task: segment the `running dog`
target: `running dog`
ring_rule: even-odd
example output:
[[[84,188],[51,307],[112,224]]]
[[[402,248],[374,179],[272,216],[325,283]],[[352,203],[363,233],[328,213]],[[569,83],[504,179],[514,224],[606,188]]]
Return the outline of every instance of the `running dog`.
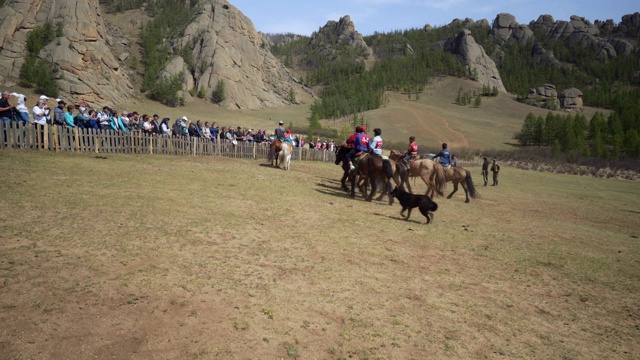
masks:
[[[429,224],[433,215],[432,212],[436,211],[439,206],[426,195],[416,195],[407,192],[397,187],[392,190],[391,195],[397,198],[402,207],[401,216],[404,217],[404,213],[408,208],[408,212],[405,220],[409,220],[412,209],[418,207],[420,211],[427,219],[426,224]]]

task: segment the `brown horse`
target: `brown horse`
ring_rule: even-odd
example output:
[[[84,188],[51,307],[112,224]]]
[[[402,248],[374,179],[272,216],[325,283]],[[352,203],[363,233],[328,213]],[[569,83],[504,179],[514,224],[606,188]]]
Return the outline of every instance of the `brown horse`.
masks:
[[[462,167],[449,167],[446,171],[440,163],[436,163],[436,167],[442,169],[445,175],[446,182],[452,182],[454,186],[454,190],[447,196],[447,199],[451,199],[454,194],[458,189],[458,184],[461,184],[465,192],[466,199],[464,203],[469,203],[469,197],[474,198],[479,198],[480,196],[476,190],[470,172]]]
[[[384,160],[380,157],[366,154],[358,160],[356,167],[357,174],[364,179],[364,193],[366,194],[368,184],[371,184],[371,192],[365,197],[366,201],[372,201],[377,189],[378,184],[377,181],[386,186],[377,200],[381,200],[384,194],[389,194],[389,204],[393,204],[393,198],[390,194],[391,190],[390,178],[394,175],[389,160]],[[355,198],[355,177],[351,177],[351,191],[350,196]]]
[[[423,180],[427,187],[426,195],[432,198],[437,192],[440,196],[444,196],[443,190],[446,185],[446,178],[442,167],[435,167],[436,163],[429,159],[418,159],[411,162],[408,166],[408,177],[419,177]],[[392,149],[389,158],[398,162],[401,163],[403,158],[403,154]],[[409,192],[412,192],[411,186],[409,181],[407,181],[407,185]]]
[[[274,164],[274,159],[275,161],[275,166],[278,167],[279,154],[282,149],[282,141],[277,139],[272,141],[271,140],[270,146],[269,159],[271,162],[272,167]]]

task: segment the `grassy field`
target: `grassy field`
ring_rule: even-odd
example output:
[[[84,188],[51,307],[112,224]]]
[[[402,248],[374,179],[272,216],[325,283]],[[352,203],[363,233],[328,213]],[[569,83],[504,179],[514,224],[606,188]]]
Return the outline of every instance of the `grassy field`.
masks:
[[[640,196],[640,182],[562,175],[503,168],[500,187],[479,187],[482,198],[465,205],[462,193],[450,200],[435,198],[440,207],[429,227],[417,210],[409,222],[399,219],[400,206],[349,198],[338,188],[339,168],[332,164],[294,162],[289,173],[258,162],[232,159],[110,155],[103,159],[88,154],[0,151],[0,169],[0,348],[0,359],[86,359],[90,358],[185,359],[423,359],[456,358],[635,359],[640,352]],[[480,183],[480,168],[471,168],[476,184]]]

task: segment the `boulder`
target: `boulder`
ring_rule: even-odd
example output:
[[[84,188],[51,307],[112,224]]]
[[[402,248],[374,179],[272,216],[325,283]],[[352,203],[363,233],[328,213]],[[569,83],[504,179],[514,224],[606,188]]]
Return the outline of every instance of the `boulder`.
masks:
[[[575,88],[570,88],[561,92],[558,96],[560,103],[561,108],[568,111],[572,111],[583,112],[583,102],[582,95],[583,95],[581,91]]]
[[[121,53],[118,57],[118,60],[122,62],[127,60],[130,56],[130,53],[128,52],[123,52],[125,53]]]
[[[373,52],[366,43],[363,36],[355,30],[355,26],[348,14],[337,21],[329,21],[312,36],[310,42],[311,46],[317,48],[327,57],[334,60],[338,55],[333,48],[331,43],[334,39],[338,44],[355,48],[360,48],[364,55],[364,61],[373,61]]]
[[[544,49],[540,43],[537,43],[533,46],[531,55],[536,62],[546,64],[552,65],[558,67],[562,66],[561,62],[554,57],[553,51]]]
[[[442,45],[445,50],[454,54],[467,68],[469,77],[483,84],[489,85],[491,88],[496,87],[500,93],[506,93],[506,90],[502,82],[498,71],[494,61],[489,57],[481,46],[477,44],[471,35],[471,31],[464,29],[458,35],[453,38],[449,39]]]
[[[530,90],[526,98],[525,102],[530,105],[552,110],[557,110],[559,105],[558,100],[558,94],[555,86],[551,84],[543,84],[542,86]]]
[[[514,16],[507,13],[502,13],[497,15],[494,21],[491,33],[505,41],[510,39],[514,39],[520,43],[524,44],[531,38],[533,37],[533,31],[527,26],[518,24]]]

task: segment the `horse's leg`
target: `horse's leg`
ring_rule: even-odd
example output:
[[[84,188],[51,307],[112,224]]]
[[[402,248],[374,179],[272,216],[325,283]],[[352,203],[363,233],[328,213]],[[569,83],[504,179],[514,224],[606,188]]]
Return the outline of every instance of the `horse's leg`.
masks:
[[[348,169],[344,170],[343,168],[344,171],[343,176],[341,180],[341,187],[345,192],[349,192],[349,189],[346,184],[346,181],[349,176],[349,174]]]
[[[431,189],[432,188],[428,177],[424,175],[421,175],[420,177],[424,182],[427,187],[427,190],[425,194],[428,196]],[[433,194],[432,194],[430,198],[432,198]]]
[[[348,175],[351,185],[351,190],[349,195],[351,198],[355,198],[355,192],[356,178],[356,174],[352,172],[349,172]]]
[[[387,192],[387,184],[389,183],[388,179],[382,177],[379,179],[382,186],[381,192],[380,194],[376,199],[376,201],[381,201],[384,196]]]
[[[454,188],[452,192],[447,196],[447,199],[451,199],[454,194],[458,189],[458,181],[456,180],[453,181]]]
[[[465,203],[469,203],[470,202],[469,197],[469,192],[468,188],[466,184],[466,179],[463,179],[461,182],[461,184],[465,193],[465,197],[466,197]]]
[[[376,191],[377,185],[375,176],[369,176],[367,181],[371,180],[370,181],[371,185],[371,191],[369,195],[367,196],[366,197],[366,201],[372,201],[374,195]],[[365,190],[366,191],[366,187]],[[366,196],[366,192],[365,193]]]

